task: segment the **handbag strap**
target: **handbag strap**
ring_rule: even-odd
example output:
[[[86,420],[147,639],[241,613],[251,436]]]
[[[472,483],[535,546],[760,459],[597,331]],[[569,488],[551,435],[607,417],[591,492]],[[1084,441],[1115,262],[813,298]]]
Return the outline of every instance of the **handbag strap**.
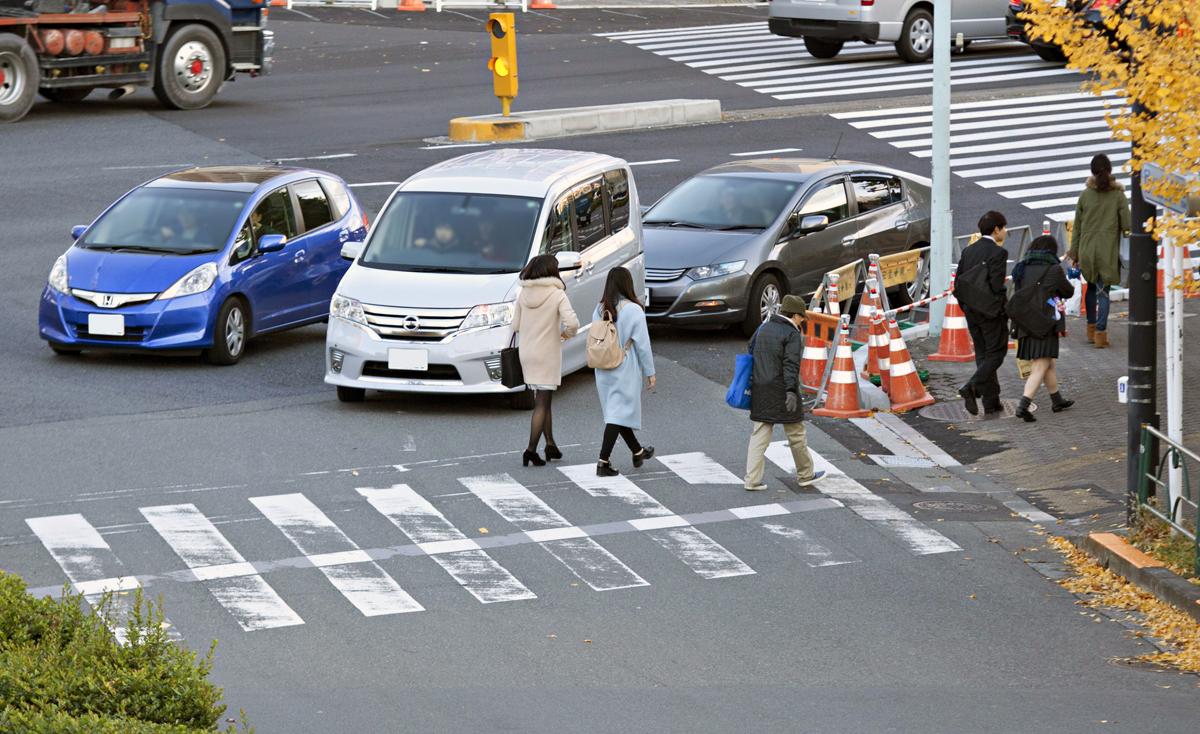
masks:
[[[509,348],[512,348],[516,346],[517,336],[517,332],[512,332],[509,344]]]

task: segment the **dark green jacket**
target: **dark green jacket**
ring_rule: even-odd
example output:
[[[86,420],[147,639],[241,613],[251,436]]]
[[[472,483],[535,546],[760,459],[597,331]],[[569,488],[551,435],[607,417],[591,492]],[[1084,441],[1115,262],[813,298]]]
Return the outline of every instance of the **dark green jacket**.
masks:
[[[799,398],[799,374],[802,346],[802,337],[799,329],[785,317],[775,314],[760,326],[752,342],[753,363],[751,385],[751,402],[750,417],[752,421],[775,424],[799,423],[804,418]],[[787,411],[786,396],[789,392],[797,394],[797,410]]]
[[[1131,229],[1130,205],[1123,191],[1119,188],[1104,192],[1097,191],[1093,180],[1089,178],[1087,187],[1079,197],[1072,231],[1069,257],[1078,263],[1085,279],[1092,284],[1101,281],[1108,285],[1117,285],[1120,281],[1120,269],[1119,252],[1121,237]]]

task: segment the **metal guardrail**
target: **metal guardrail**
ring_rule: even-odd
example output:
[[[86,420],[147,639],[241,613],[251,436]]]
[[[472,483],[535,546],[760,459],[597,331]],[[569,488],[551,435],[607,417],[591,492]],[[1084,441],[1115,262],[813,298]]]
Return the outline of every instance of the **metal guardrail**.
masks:
[[[1172,440],[1165,434],[1148,425],[1142,425],[1139,461],[1138,506],[1167,523],[1177,532],[1193,542],[1193,572],[1200,575],[1200,538],[1197,533],[1200,521],[1200,481],[1194,487],[1189,472],[1189,461],[1193,467],[1200,467],[1200,456]],[[1162,475],[1174,471],[1179,472],[1178,495],[1172,499],[1169,488],[1172,483]],[[1155,445],[1165,446],[1160,455],[1156,455]],[[1155,488],[1154,497],[1149,496],[1152,484]]]

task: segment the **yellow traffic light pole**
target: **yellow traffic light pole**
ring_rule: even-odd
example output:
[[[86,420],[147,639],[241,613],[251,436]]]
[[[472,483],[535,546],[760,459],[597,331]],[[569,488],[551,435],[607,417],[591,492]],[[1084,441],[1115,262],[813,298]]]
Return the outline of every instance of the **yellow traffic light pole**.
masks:
[[[487,28],[491,42],[491,56],[487,67],[492,71],[494,94],[501,100],[503,117],[510,116],[512,100],[518,95],[518,74],[515,21],[513,13],[490,13]]]

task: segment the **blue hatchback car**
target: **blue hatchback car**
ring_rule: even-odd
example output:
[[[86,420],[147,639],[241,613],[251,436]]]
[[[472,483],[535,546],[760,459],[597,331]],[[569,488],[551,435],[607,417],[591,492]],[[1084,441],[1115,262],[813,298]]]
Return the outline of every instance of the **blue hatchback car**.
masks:
[[[55,261],[40,302],[39,332],[57,354],[74,354],[88,348],[157,351],[202,350],[209,362],[232,365],[242,357],[247,340],[255,335],[327,319],[330,300],[350,263],[340,255],[343,244],[365,240],[367,219],[344,181],[334,175],[315,170],[269,166],[197,167],[165,175],[131,190],[89,225],[73,228],[74,245]]]

